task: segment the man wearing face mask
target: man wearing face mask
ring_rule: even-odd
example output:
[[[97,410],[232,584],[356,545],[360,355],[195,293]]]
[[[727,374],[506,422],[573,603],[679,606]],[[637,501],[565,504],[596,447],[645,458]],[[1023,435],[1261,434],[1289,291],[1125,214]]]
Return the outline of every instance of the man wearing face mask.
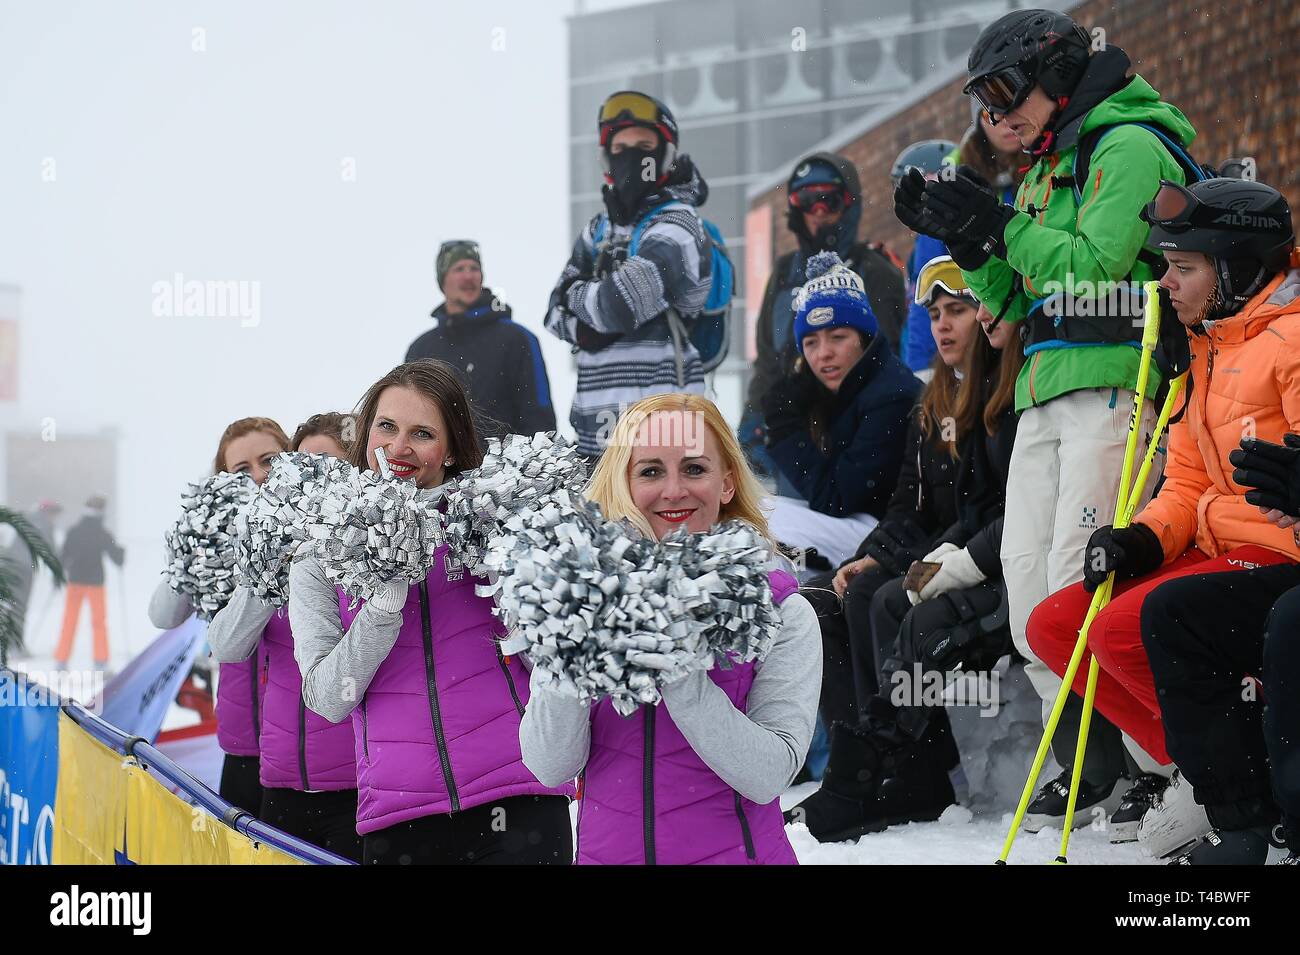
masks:
[[[704,368],[688,336],[689,324],[702,312],[711,289],[712,247],[697,209],[707,199],[708,187],[688,155],[678,153],[678,127],[668,107],[641,92],[621,91],[607,97],[598,114],[600,156],[604,172],[603,198],[606,211],[594,217],[578,236],[571,255],[550,298],[545,325],[556,336],[574,346],[579,376],[570,415],[581,453],[595,459],[602,452],[622,409],[648,395],[673,391],[704,393]]]
[[[745,413],[738,435],[752,461],[778,479],[778,491],[787,496],[801,496],[770,462],[764,446],[762,399],[772,386],[792,372],[797,352],[792,332],[794,322],[793,297],[805,280],[805,268],[808,258],[821,251],[835,251],[846,265],[862,278],[871,308],[890,351],[897,353],[906,312],[904,281],[901,265],[880,242],[859,241],[857,235],[862,209],[862,198],[857,169],[848,158],[825,152],[812,154],[797,162],[787,182],[787,226],[798,240],[798,248],[776,260],[764,292],[756,329],[757,355],[749,385]]]

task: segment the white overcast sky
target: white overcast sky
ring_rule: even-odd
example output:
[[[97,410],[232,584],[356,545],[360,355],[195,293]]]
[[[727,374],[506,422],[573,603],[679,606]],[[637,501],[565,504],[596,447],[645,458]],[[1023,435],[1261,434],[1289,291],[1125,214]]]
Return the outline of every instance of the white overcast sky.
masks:
[[[516,319],[542,337],[560,418],[566,418],[572,387],[567,349],[543,333],[540,321],[547,295],[567,255],[567,17],[572,2],[413,2],[128,1],[116,2],[0,2],[0,282],[21,285],[21,399],[3,413],[6,426],[32,430],[52,416],[63,435],[113,425],[121,430],[116,516],[126,537],[162,534],[184,483],[205,473],[222,426],[245,414],[269,414],[290,430],[312,411],[350,408],[368,384],[402,359],[438,299],[432,256],[443,238],[472,236],[483,244],[486,281],[513,303]],[[238,318],[159,318],[152,313],[153,285],[180,273],[187,279],[259,282],[261,323],[245,328]],[[342,175],[347,160],[354,162],[355,182]]]

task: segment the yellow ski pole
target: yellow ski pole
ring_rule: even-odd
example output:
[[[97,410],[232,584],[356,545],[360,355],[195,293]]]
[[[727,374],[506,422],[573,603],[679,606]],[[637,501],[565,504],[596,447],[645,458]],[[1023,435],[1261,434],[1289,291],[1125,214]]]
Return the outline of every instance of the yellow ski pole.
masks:
[[[1073,681],[1087,645],[1087,634],[1093,620],[1108,599],[1110,587],[1109,578],[1094,594],[1043,735],[997,864],[1005,865],[1026,811],[1066,700],[1072,691]],[[1146,395],[1151,359],[1158,340],[1160,312],[1157,282],[1144,283],[1144,325],[1133,409],[1130,421],[1116,502],[1115,515],[1124,513],[1128,498],[1128,485],[1134,461],[1142,408]],[[1076,759],[1067,807],[1066,832],[1070,825],[1082,762]],[[1080,737],[1086,723],[1081,722]],[[1085,706],[1085,721],[1090,714]]]
[[[1151,470],[1164,431],[1167,426],[1186,378],[1186,372],[1171,382],[1140,469],[1122,512],[1117,514],[1114,525],[1117,529],[1131,525]],[[1099,674],[1099,665],[1095,656],[1091,656],[1077,743],[1074,769],[1059,854],[1055,863],[1066,864],[1079,783]],[[1099,590],[1105,590],[1102,608],[1109,603],[1113,591],[1114,575],[1110,574]]]
[[[1142,487],[1130,484],[1148,381],[1150,364],[1158,342],[1160,319],[1160,308],[1157,283],[1149,282],[1144,285],[1144,320],[1137,383],[1112,527],[1119,528],[1127,527],[1130,501],[1136,502],[1142,495]],[[1065,864],[1080,783],[1099,670],[1096,658],[1090,654],[1090,659],[1071,781],[1063,827],[1060,852],[1055,862]],[[1115,578],[1112,573],[1098,590],[1102,592],[1099,610],[1108,605]],[[1154,434],[1148,452],[1153,452],[1159,440]],[[1090,628],[1080,630],[1080,640],[1085,642]]]
[[[1019,830],[1039,776],[1041,772],[1055,732],[1086,648],[1086,633],[1096,615],[1103,606],[1100,598],[1106,585],[1102,585],[1094,595],[1081,629],[1081,639],[1077,640],[1063,679],[1062,687],[1058,691],[1010,828],[996,864],[1005,865]]]

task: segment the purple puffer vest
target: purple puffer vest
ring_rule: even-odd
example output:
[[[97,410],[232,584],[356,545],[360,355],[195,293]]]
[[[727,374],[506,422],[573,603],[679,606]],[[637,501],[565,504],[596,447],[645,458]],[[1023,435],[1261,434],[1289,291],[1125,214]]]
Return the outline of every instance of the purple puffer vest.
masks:
[[[756,804],[729,787],[700,759],[662,706],[643,706],[630,717],[619,716],[608,699],[593,707],[590,752],[582,777],[577,854],[578,864],[798,864],[786,835],[779,798],[765,805]],[[716,666],[707,674],[743,713],[755,675],[754,662],[723,669]],[[781,570],[769,572],[774,602],[779,603],[799,588],[794,578]]]
[[[260,692],[256,671],[259,653],[255,653],[249,659],[241,662],[220,664],[216,708],[218,744],[221,750],[230,755],[245,757],[259,756],[259,741],[261,717]]]
[[[293,638],[286,608],[280,608],[271,618],[263,632],[258,655],[261,659],[263,704],[259,778],[263,787],[292,789],[300,791],[338,791],[356,789],[356,771],[354,733],[350,722],[335,724],[307,709],[302,694],[302,677],[294,656]]]
[[[523,766],[518,731],[528,696],[529,675],[518,658],[504,657],[499,646],[503,628],[492,612],[493,601],[476,596],[474,587],[487,581],[469,574],[443,545],[435,554],[435,565],[422,584],[410,587],[395,645],[376,672],[358,706],[352,711],[358,791],[357,831],[362,835],[419,817],[457,811],[507,797],[522,795],[572,795],[572,787],[546,788]],[[340,620],[346,630],[359,610],[340,592]]]

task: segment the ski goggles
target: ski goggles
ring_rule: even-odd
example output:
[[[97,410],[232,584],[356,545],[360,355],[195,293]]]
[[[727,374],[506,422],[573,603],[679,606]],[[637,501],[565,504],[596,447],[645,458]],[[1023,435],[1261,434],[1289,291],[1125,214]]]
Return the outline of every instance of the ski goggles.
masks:
[[[1161,180],[1156,196],[1138,213],[1141,220],[1169,231],[1181,231],[1199,226],[1213,225],[1213,219],[1220,215],[1223,210],[1211,210],[1203,212],[1204,207],[1201,201],[1182,185],[1168,180]]]
[[[914,299],[915,303],[927,308],[931,306],[939,294],[945,293],[954,297],[976,301],[956,263],[947,255],[935,257],[923,266],[917,276]]]
[[[442,257],[445,254],[457,251],[463,251],[476,257],[480,255],[479,244],[473,240],[446,240],[440,244],[438,251],[438,257]]]
[[[598,123],[600,134],[600,143],[603,147],[612,131],[631,125],[645,125],[659,129],[667,141],[676,142],[677,132],[675,124],[662,110],[659,103],[647,95],[633,91],[614,93],[602,104],[598,116]]]
[[[988,114],[990,121],[995,125],[1000,118],[1018,107],[1027,99],[1036,82],[1036,77],[1020,66],[1013,67],[973,80],[965,87],[964,92],[974,97]]]
[[[818,212],[831,214],[841,211],[848,204],[849,199],[842,187],[828,184],[815,184],[802,187],[792,192],[789,197],[789,204],[798,211],[808,213]]]

